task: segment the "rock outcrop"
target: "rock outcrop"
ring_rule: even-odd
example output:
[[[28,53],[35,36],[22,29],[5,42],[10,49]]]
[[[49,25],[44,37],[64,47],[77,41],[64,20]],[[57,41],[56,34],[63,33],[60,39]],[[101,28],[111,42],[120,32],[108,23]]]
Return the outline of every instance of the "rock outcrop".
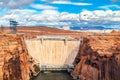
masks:
[[[79,77],[80,79],[81,80],[119,80],[120,78],[120,36],[118,35],[101,35],[103,36],[99,35],[94,36],[94,35],[92,36],[89,36],[85,38],[84,37],[82,41],[81,42],[80,49],[77,57],[77,61],[78,59],[79,61],[76,65],[75,69],[74,70],[71,74],[73,77]]]
[[[14,34],[0,34],[0,80],[30,80],[30,75],[32,72],[35,76],[36,74],[36,72],[34,66],[35,62],[34,61],[29,55],[26,48],[23,37],[22,35]]]

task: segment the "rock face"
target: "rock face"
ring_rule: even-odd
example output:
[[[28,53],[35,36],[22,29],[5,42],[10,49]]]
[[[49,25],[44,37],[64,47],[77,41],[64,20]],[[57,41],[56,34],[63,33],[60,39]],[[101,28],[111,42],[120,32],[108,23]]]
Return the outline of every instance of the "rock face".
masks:
[[[22,35],[13,34],[9,34],[7,35],[1,34],[0,37],[0,80],[29,80],[30,78],[30,74],[32,71],[35,75],[36,74],[35,71],[34,67],[32,66],[34,66],[34,62],[30,56],[29,56],[26,48],[25,47],[24,40],[22,36]]]
[[[79,61],[76,65],[75,69],[74,70],[71,74],[73,77],[79,77],[80,79],[81,80],[119,80],[120,78],[120,36],[116,35],[115,36],[107,35],[97,35],[95,36],[89,36],[85,38],[84,37],[82,41],[81,42],[80,49],[77,57],[77,61],[78,59]]]

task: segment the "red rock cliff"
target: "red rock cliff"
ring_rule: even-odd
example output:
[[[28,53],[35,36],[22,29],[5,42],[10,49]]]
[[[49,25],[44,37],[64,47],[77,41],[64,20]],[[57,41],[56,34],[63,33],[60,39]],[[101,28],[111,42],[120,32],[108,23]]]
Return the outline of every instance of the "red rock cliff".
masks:
[[[77,58],[78,59],[80,60],[76,66],[73,72],[72,71],[72,76],[77,77],[81,78],[79,79],[82,80],[119,80],[120,78],[120,36],[116,35],[115,36],[107,35],[98,35],[94,36],[89,36],[85,38],[83,38],[83,40],[81,42],[80,48]]]
[[[0,80],[29,80],[30,78],[30,70],[34,72],[33,73],[35,72],[33,66],[33,60],[31,63],[30,59],[30,56],[29,56],[26,48],[24,43],[24,39],[23,39],[22,35],[13,34],[3,35],[5,34],[0,34]]]

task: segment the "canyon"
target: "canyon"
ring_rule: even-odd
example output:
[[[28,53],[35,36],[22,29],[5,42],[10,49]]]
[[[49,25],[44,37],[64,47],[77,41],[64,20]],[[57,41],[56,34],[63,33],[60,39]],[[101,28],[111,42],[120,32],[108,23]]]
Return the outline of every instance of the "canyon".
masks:
[[[114,30],[109,33],[102,33],[84,32],[76,31],[64,30],[55,28],[43,27],[19,27],[17,28],[17,32],[16,34],[12,34],[10,28],[7,27],[3,29],[5,30],[0,29],[0,75],[0,80],[29,80],[30,78],[30,73],[32,76],[36,76],[40,71],[40,67],[38,68],[39,65],[35,58],[39,56],[40,56],[38,52],[37,55],[30,55],[33,53],[30,53],[32,49],[28,48],[27,46],[26,40],[32,40],[39,39],[39,37],[44,36],[46,36],[48,40],[49,38],[48,36],[52,37],[53,40],[57,35],[57,38],[65,37],[66,38],[67,37],[75,39],[79,41],[79,44],[75,44],[80,46],[76,56],[73,61],[74,68],[73,69],[71,72],[71,76],[74,78],[81,80],[119,80],[120,78],[120,32]],[[45,52],[47,58],[47,53],[49,56],[49,52]],[[56,43],[53,42],[57,47],[57,41]],[[37,50],[33,47],[33,51]],[[67,47],[69,48],[69,52],[72,48]],[[64,51],[63,54],[64,55],[66,51]],[[54,55],[57,55],[57,53],[55,54],[54,52]],[[48,41],[51,43],[52,46],[52,42]],[[55,51],[59,50],[56,48],[58,50],[53,50]],[[31,46],[32,45],[27,45],[29,46]],[[37,47],[36,47],[37,49],[39,48]],[[64,44],[59,44],[62,45]],[[48,47],[50,46],[45,46]],[[46,50],[48,49],[47,47]]]

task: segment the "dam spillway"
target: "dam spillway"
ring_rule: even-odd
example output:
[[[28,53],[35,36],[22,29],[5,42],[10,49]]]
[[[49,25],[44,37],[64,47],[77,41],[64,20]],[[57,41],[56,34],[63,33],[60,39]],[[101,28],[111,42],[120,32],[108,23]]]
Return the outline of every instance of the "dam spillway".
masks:
[[[44,69],[50,69],[54,70],[58,69],[63,70],[67,69],[69,67],[73,67],[73,63],[77,54],[79,49],[80,41],[78,40],[66,38],[58,38],[54,37],[50,38],[46,37],[48,38],[43,38],[33,39],[29,40],[31,39],[25,41],[26,43],[27,48],[29,53],[39,64],[41,70]]]

